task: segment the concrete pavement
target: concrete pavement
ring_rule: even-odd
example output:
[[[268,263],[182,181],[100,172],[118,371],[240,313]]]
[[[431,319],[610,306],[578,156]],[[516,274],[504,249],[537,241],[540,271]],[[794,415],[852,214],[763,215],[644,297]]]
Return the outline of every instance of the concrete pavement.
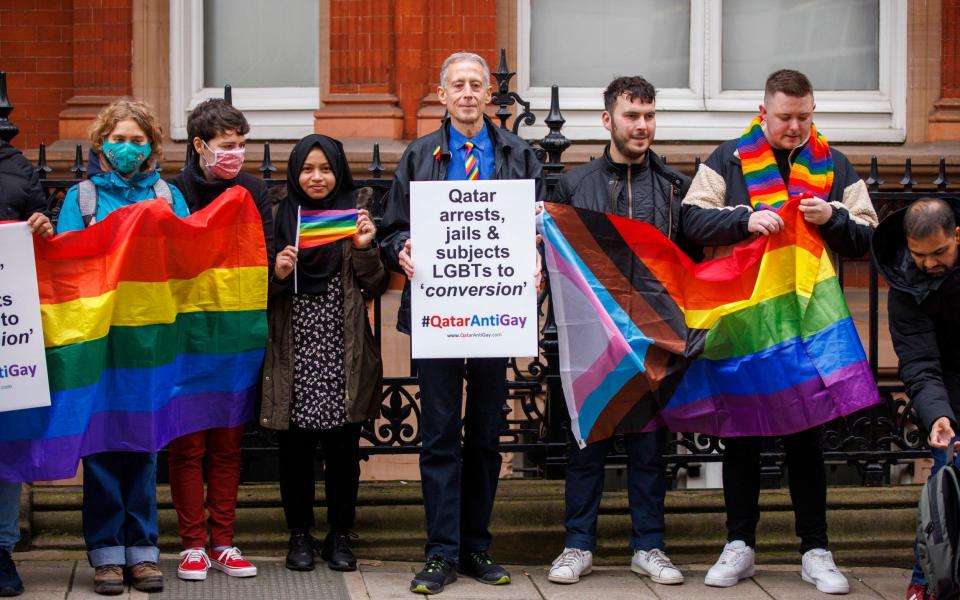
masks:
[[[832,597],[820,593],[799,578],[799,562],[795,565],[759,565],[756,576],[731,588],[719,589],[703,586],[703,578],[709,565],[681,565],[687,582],[680,586],[661,586],[631,573],[627,567],[598,567],[578,584],[569,586],[553,584],[546,580],[547,566],[510,566],[514,583],[494,588],[463,577],[438,597],[442,600],[570,600],[589,599],[612,600],[735,599],[794,600]],[[343,574],[330,571],[319,560],[317,569],[309,574],[286,571],[281,557],[250,557],[260,570],[256,578],[235,579],[211,570],[206,582],[183,582],[176,579],[176,556],[165,554],[162,561],[167,581],[164,593],[149,595],[133,590],[117,598],[133,600],[202,599],[244,600],[248,599],[379,600],[409,600],[419,598],[408,591],[409,580],[420,564],[361,560],[359,572]],[[20,598],[27,600],[88,600],[100,597],[92,592],[92,570],[77,552],[55,561],[53,552],[27,552],[14,555],[28,591]],[[856,567],[844,570],[851,584],[849,599],[902,599],[909,579],[909,570],[888,568]]]

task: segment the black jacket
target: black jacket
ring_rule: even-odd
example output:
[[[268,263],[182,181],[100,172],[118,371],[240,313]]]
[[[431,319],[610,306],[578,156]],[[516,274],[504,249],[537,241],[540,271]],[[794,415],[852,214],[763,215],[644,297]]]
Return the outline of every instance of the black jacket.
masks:
[[[955,267],[942,277],[931,277],[917,269],[907,249],[902,223],[906,208],[889,215],[878,227],[872,241],[873,258],[879,272],[890,285],[887,304],[890,333],[899,362],[899,373],[922,426],[928,429],[939,418],[945,416],[951,419],[955,432],[960,411],[960,289],[960,268]],[[960,200],[951,200],[954,210],[960,223]]]
[[[738,138],[722,143],[700,167],[683,202],[683,229],[687,240],[703,246],[727,246],[749,239],[748,220],[753,211],[737,150]],[[830,148],[834,164],[834,179],[828,198],[823,198],[834,207],[832,217],[819,228],[824,241],[833,252],[846,257],[861,257],[869,251],[872,232],[877,220],[866,186],[856,173],[848,158],[838,150]],[[791,154],[795,158],[802,145]]]
[[[410,181],[442,181],[446,179],[446,171],[451,155],[448,146],[449,116],[443,122],[439,129],[412,142],[405,151],[396,170],[379,232],[383,260],[388,268],[402,274],[398,256],[410,234]],[[541,175],[542,166],[534,151],[525,141],[508,131],[499,128],[485,115],[484,121],[494,148],[494,179],[502,180],[517,179],[535,179],[537,200],[545,200],[545,190]],[[404,333],[410,333],[410,281],[406,280],[398,313],[397,329]],[[434,153],[439,146],[439,153]]]
[[[636,219],[653,225],[672,240],[677,241],[680,235],[681,202],[691,182],[689,177],[666,166],[653,151],[646,152],[648,158],[638,165],[627,165],[614,162],[609,155],[609,144],[604,150],[603,156],[564,173],[557,188],[554,201],[592,210]]]
[[[191,158],[187,163],[187,167],[168,182],[181,190],[189,207],[191,214],[204,208],[228,188],[239,185],[247,189],[253,198],[262,220],[270,273],[275,262],[274,233],[272,203],[269,197],[267,184],[260,178],[243,172],[239,173],[234,179],[210,181],[206,180],[199,165],[199,160],[195,152],[190,151]]]
[[[0,140],[0,221],[7,220],[25,220],[33,213],[45,211],[46,205],[46,198],[39,181],[39,175],[34,170],[33,166],[23,155],[20,151],[6,141]]]

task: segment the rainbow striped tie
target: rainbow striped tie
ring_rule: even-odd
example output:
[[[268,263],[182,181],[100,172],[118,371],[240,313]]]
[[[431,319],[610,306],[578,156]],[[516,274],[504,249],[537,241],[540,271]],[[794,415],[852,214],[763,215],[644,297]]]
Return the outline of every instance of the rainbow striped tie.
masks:
[[[467,180],[479,180],[479,165],[475,154],[473,153],[474,143],[469,141],[465,141],[464,146],[467,150],[465,157],[465,172]]]

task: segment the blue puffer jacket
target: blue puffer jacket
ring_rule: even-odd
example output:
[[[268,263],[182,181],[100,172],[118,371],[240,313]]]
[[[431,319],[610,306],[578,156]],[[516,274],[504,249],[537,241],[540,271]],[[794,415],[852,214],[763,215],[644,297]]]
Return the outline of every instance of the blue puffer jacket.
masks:
[[[115,171],[99,172],[89,177],[98,188],[96,221],[100,221],[116,209],[141,201],[156,198],[153,187],[160,177],[156,171],[138,173],[128,180]],[[78,186],[74,185],[67,193],[57,223],[57,233],[85,229],[78,203]],[[175,186],[170,186],[174,202],[173,207],[174,213],[181,218],[189,216],[189,210],[182,194]]]

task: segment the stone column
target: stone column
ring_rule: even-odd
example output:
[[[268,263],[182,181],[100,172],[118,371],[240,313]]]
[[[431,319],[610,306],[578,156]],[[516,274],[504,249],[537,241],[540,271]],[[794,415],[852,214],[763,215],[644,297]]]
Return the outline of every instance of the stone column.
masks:
[[[934,110],[930,116],[928,127],[928,141],[953,141],[960,140],[960,0],[942,0],[941,74],[940,97],[934,104]]]

